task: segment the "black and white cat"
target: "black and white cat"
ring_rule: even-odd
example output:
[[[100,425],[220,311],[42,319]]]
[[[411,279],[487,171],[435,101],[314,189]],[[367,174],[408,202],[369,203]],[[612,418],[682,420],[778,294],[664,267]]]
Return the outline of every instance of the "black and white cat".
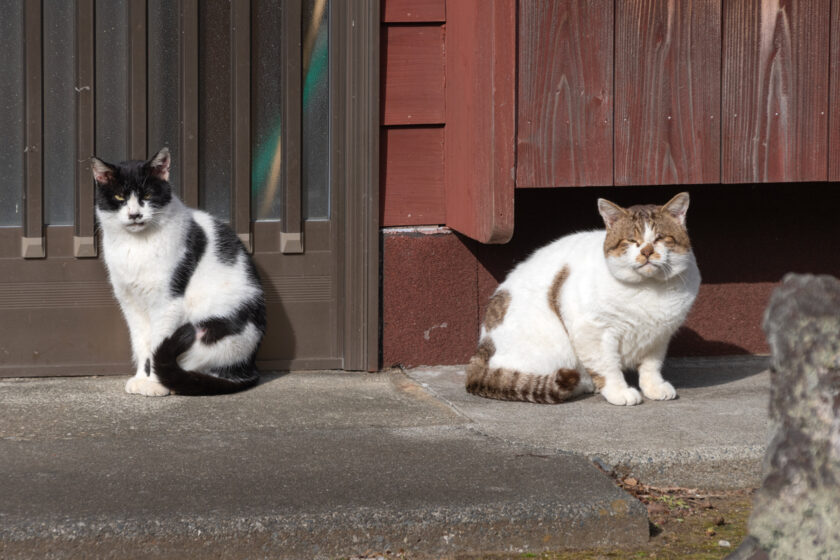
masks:
[[[238,238],[228,226],[202,211],[188,208],[175,196],[169,183],[170,153],[165,147],[148,161],[128,161],[113,165],[92,157],[92,170],[96,184],[96,212],[102,235],[102,250],[112,286],[129,328],[136,373],[126,384],[126,392],[152,396],[163,396],[173,392],[181,394],[213,394],[234,392],[255,385],[259,378],[254,359],[266,326],[264,295],[253,262]]]

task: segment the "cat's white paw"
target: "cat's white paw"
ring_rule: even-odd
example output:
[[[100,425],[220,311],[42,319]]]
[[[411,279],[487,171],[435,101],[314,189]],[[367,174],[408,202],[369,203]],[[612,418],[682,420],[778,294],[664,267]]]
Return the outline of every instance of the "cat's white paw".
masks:
[[[672,384],[666,381],[659,382],[661,383],[646,385],[642,385],[641,389],[645,397],[654,400],[671,400],[676,398],[677,394],[675,389]]]
[[[160,383],[144,376],[142,377],[135,376],[128,380],[125,387],[126,392],[132,394],[138,394],[146,396],[165,396],[170,394],[170,391]]]
[[[609,389],[605,387],[601,391],[602,394],[607,401],[611,404],[621,406],[629,406],[636,405],[642,402],[642,396],[636,388],[629,387],[614,389]]]

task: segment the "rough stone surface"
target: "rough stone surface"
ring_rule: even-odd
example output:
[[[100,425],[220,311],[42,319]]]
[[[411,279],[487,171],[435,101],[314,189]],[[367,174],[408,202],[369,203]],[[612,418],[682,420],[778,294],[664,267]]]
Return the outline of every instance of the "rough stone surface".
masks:
[[[794,275],[790,274],[773,294],[765,314],[764,326],[773,355],[771,382],[770,414],[775,433],[765,458],[763,483],[756,497],[749,525],[754,551],[738,550],[739,558],[758,558],[765,550],[771,559],[840,558],[840,437],[840,280],[827,276]]]

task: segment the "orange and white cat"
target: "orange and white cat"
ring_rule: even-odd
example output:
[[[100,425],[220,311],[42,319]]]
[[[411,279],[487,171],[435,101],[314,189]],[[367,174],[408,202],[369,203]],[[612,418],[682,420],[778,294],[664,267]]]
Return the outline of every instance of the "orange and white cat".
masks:
[[[689,195],[682,192],[662,206],[642,205],[624,208],[600,198],[597,206],[607,229],[567,235],[540,249],[514,269],[491,297],[480,333],[479,346],[467,369],[467,391],[489,398],[547,403],[556,403],[585,392],[598,391],[614,405],[635,405],[642,402],[642,394],[624,381],[623,369],[638,368],[640,390],[648,399],[665,400],[676,398],[675,388],[660,375],[670,339],[683,322],[694,301],[700,285],[700,275],[685,226]]]

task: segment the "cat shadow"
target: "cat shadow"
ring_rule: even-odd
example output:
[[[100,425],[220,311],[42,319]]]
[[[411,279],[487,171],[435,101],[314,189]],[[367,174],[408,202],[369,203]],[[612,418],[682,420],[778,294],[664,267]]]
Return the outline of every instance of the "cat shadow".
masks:
[[[271,382],[289,373],[282,368],[274,366],[278,361],[287,361],[293,359],[296,355],[297,339],[291,322],[284,307],[281,295],[276,285],[270,281],[270,276],[259,263],[255,262],[262,284],[266,304],[267,320],[266,331],[257,355],[257,365],[262,377],[261,384]]]
[[[289,375],[290,371],[286,370],[270,370],[264,371],[260,368],[260,380],[258,384],[255,388],[260,386],[269,384],[274,382],[288,375]]]
[[[729,342],[707,339],[691,328],[683,326],[677,332],[674,336],[669,346],[669,355],[683,357],[710,356],[716,356],[720,357],[729,356],[748,356],[752,353],[745,348]]]
[[[678,389],[691,388],[703,388],[723,385],[760,374],[769,368],[769,357],[752,355],[742,347],[722,341],[708,340],[692,329],[682,326],[672,342],[668,358],[663,369],[663,376]],[[638,387],[638,372],[630,370],[625,372],[625,378],[628,384]]]

